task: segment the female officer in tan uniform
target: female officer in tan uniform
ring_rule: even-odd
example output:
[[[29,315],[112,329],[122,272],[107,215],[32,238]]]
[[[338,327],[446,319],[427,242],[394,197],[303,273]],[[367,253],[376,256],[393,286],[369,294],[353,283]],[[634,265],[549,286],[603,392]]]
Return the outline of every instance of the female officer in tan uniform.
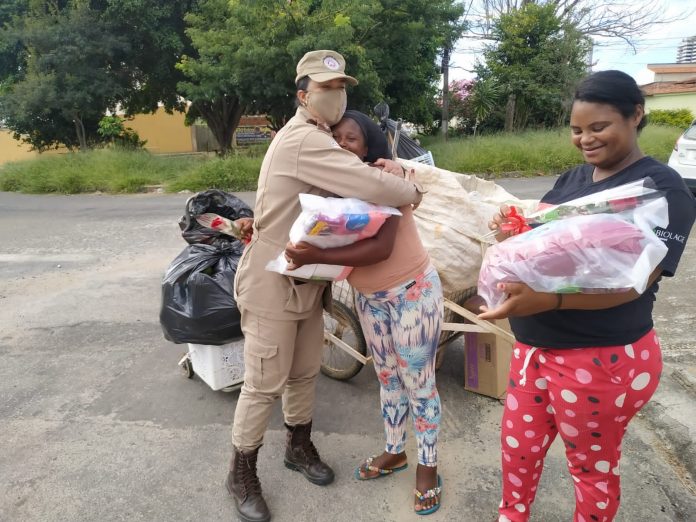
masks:
[[[298,64],[296,82],[299,105],[296,114],[276,135],[262,163],[257,192],[252,240],[240,260],[235,285],[237,302],[242,314],[242,327],[245,337],[245,377],[235,413],[232,437],[234,452],[226,487],[234,498],[239,517],[248,522],[270,521],[270,513],[263,497],[256,469],[257,453],[262,443],[274,402],[282,395],[285,423],[288,430],[285,463],[288,468],[299,471],[310,481],[321,486],[331,483],[334,477],[332,469],[321,460],[310,438],[316,377],[319,373],[323,347],[323,302],[331,300],[330,287],[327,283],[301,280],[265,270],[266,264],[284,251],[291,225],[300,213],[299,193],[307,193],[327,196],[356,197],[370,202],[397,207],[421,202],[421,189],[404,178],[404,170],[397,164],[388,160],[377,160],[383,170],[365,165],[357,156],[341,148],[333,139],[329,127],[340,120],[346,108],[346,84],[356,85],[358,81],[344,73],[345,59],[338,53],[327,49],[306,53]]]

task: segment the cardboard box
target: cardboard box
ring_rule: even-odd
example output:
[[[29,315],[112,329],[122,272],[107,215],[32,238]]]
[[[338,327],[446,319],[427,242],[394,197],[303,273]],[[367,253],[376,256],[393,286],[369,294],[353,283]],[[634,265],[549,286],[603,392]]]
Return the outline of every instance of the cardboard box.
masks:
[[[513,348],[513,344],[509,341],[491,333],[477,333],[467,332],[464,334],[465,370],[464,374],[465,378],[464,386],[466,390],[499,399],[505,395],[508,380],[510,361]],[[504,330],[510,331],[509,321],[505,320],[497,320],[493,322]]]

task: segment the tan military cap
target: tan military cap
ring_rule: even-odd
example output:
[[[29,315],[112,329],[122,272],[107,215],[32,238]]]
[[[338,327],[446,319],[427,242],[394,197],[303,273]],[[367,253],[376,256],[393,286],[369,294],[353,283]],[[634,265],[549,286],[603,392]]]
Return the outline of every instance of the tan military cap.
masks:
[[[358,81],[354,78],[345,74],[345,60],[342,55],[334,51],[328,50],[317,50],[306,53],[299,62],[296,69],[297,73],[295,80],[296,83],[301,77],[308,76],[312,80],[318,82],[324,82],[338,78],[345,78],[347,82],[352,85],[357,85]]]

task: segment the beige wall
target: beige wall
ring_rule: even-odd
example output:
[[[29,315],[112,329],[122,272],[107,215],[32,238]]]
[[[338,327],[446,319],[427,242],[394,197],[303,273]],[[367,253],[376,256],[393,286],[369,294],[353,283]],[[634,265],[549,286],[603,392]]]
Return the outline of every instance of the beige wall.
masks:
[[[691,79],[696,75],[696,72],[693,71],[689,72],[678,72],[664,73],[654,72],[654,82],[662,82],[681,81]]]
[[[0,164],[34,158],[39,154],[34,151],[30,151],[30,146],[19,141],[13,139],[11,131],[4,129],[0,129]]]
[[[131,128],[137,132],[141,140],[148,140],[144,148],[154,153],[175,153],[194,152],[191,127],[184,126],[185,114],[176,111],[168,115],[164,109],[160,108],[154,114],[139,114],[134,116],[133,120],[127,120],[124,125]]]
[[[662,110],[677,109],[681,109],[685,108],[691,110],[692,114],[696,117],[696,92],[691,93],[683,93],[646,96],[646,112],[656,109]]]

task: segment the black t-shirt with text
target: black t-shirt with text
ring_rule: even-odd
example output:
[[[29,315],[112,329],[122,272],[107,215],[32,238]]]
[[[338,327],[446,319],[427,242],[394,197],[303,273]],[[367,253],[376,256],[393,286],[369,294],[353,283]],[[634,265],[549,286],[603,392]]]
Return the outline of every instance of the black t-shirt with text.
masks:
[[[510,317],[510,324],[517,340],[528,345],[544,348],[570,348],[612,346],[631,343],[641,338],[653,328],[652,314],[653,304],[659,286],[657,281],[637,299],[616,307],[600,310],[563,310],[546,312],[524,317]],[[650,157],[644,157],[618,173],[598,182],[592,180],[593,166],[588,164],[575,167],[560,176],[552,189],[542,198],[541,202],[555,205],[649,177],[654,183],[656,189],[663,192],[668,204],[669,225],[664,229],[658,228],[654,231],[666,244],[668,252],[660,265],[664,276],[673,277],[696,216],[696,201],[676,171]]]

